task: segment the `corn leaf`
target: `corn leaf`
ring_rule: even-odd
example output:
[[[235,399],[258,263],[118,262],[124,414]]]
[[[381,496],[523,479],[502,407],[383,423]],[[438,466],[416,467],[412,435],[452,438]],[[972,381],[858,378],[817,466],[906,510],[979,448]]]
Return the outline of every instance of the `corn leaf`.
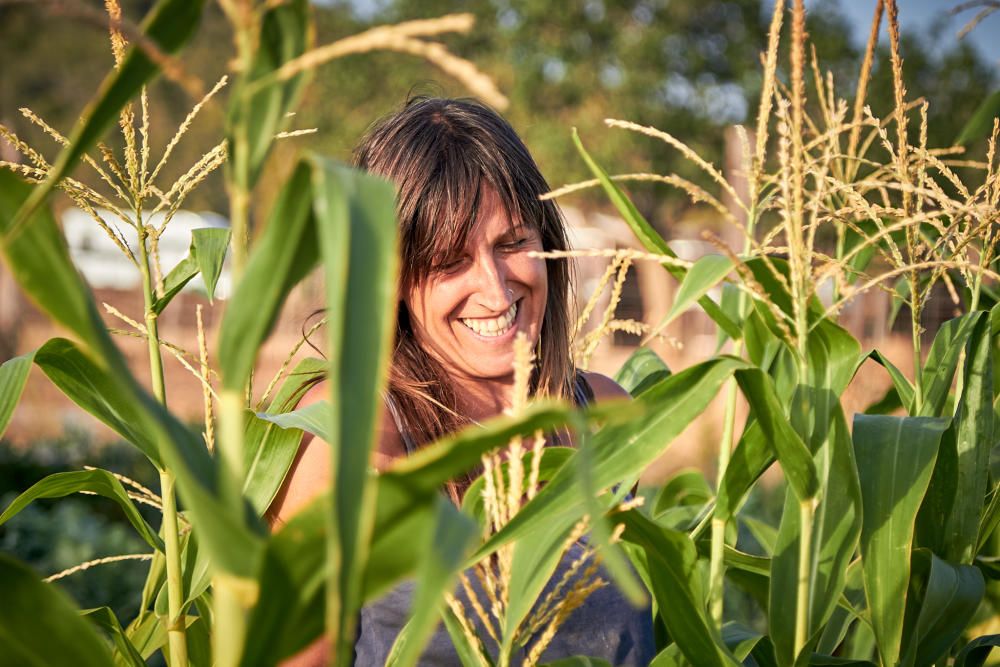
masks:
[[[218,280],[221,273],[231,234],[230,229],[214,228],[202,228],[192,230],[192,240],[189,252],[164,278],[164,294],[153,302],[152,310],[158,315],[191,279],[201,273],[208,297],[212,302]]]
[[[723,255],[707,255],[697,260],[684,276],[672,302],[670,310],[653,330],[650,336],[656,335],[682,314],[694,303],[703,297],[733,270],[733,260]]]
[[[599,181],[612,203],[635,234],[642,245],[648,252],[675,257],[677,256],[658,232],[649,224],[631,201],[589,154],[584,147],[575,128],[572,135],[575,146],[590,170]],[[741,330],[710,297],[703,295],[696,300],[709,317],[714,321],[735,341],[742,336]],[[664,264],[664,268],[678,280],[683,280],[687,270],[682,267]]]
[[[330,354],[329,391],[333,417],[327,420],[332,457],[334,533],[329,536],[328,547],[333,566],[328,584],[328,601],[336,601],[327,627],[341,663],[348,664],[353,646],[357,610],[362,602],[362,574],[367,557],[374,521],[374,485],[368,477],[369,460],[375,444],[396,314],[398,265],[394,191],[388,182],[336,163],[312,156],[313,207],[324,263],[328,318],[327,331]]]
[[[855,415],[853,437],[863,503],[861,546],[865,588],[874,632],[880,656],[885,664],[896,664],[900,657],[906,599],[900,592],[906,590],[910,577],[910,558],[916,515],[929,483],[941,437],[948,424],[948,419],[924,417],[903,417]]]
[[[422,650],[433,634],[438,616],[437,609],[444,605],[443,596],[451,587],[479,530],[475,521],[462,513],[445,497],[437,497],[433,529],[425,534],[421,557],[417,567],[417,584],[412,601],[410,618],[391,650],[387,664],[396,667],[410,667],[417,664]]]
[[[305,52],[309,44],[309,8],[307,0],[293,0],[268,7],[261,18],[259,40],[252,64],[246,74],[240,80],[232,96],[227,119],[227,132],[231,154],[231,175],[238,186],[249,191],[257,180],[263,165],[277,134],[283,129],[305,83],[305,75],[299,75],[286,82],[258,83],[282,65]]]
[[[990,451],[994,442],[993,376],[989,318],[981,317],[977,321],[970,336],[964,368],[964,383],[954,419],[942,439],[932,478],[918,517],[917,529],[918,541],[951,562],[971,564],[977,552],[979,529],[989,482]]]
[[[614,375],[614,380],[635,397],[671,374],[670,369],[654,351],[646,347],[638,347],[628,358]]]
[[[643,547],[650,566],[649,572],[660,615],[672,637],[683,654],[693,664],[708,667],[715,665],[733,667],[739,663],[722,644],[721,638],[706,614],[700,574],[697,566],[698,556],[696,547],[686,534],[659,526],[635,511],[631,510],[617,515],[615,519],[625,524],[623,539]]]
[[[35,352],[31,352],[5,361],[0,367],[0,439],[4,435],[14,410],[20,399],[34,360]]]
[[[835,608],[846,584],[848,566],[855,552],[862,525],[861,494],[849,431],[839,403],[835,401],[828,426],[816,426],[819,442],[814,443],[813,456],[821,489],[825,490],[813,512],[812,544],[810,550],[812,577],[810,583],[808,641],[805,650],[810,652]],[[788,492],[772,558],[769,611],[770,636],[778,663],[790,664],[803,659],[803,654],[795,655],[794,644],[797,578],[801,533],[799,500]],[[813,409],[819,412],[818,401],[814,401]]]
[[[320,636],[323,630],[324,608],[326,518],[329,508],[330,496],[326,495],[309,504],[268,540],[262,559],[259,601],[251,611],[240,666],[244,667],[273,665],[294,654]]]
[[[699,414],[716,395],[724,382],[736,371],[748,367],[745,361],[729,357],[718,357],[672,375],[644,393],[630,405],[643,409],[646,415],[624,424],[608,424],[593,436],[593,488],[604,489],[641,471],[667,448],[673,439]],[[555,523],[577,519],[585,510],[586,505],[578,492],[575,467],[567,465],[505,526],[482,547],[476,557],[483,556],[503,544]]]
[[[993,648],[1000,647],[1000,634],[982,636],[971,641],[960,651],[954,662],[954,667],[983,667],[992,652]]]
[[[99,469],[90,470],[55,473],[44,478],[16,497],[0,515],[0,526],[35,500],[42,498],[58,498],[83,491],[96,494],[112,500],[122,508],[126,517],[145,542],[158,551],[164,550],[163,542],[142,517],[119,480],[107,471]]]
[[[123,664],[129,667],[144,667],[146,663],[127,637],[114,613],[110,608],[105,606],[81,612],[81,616],[86,618],[102,629],[112,642],[115,664]]]
[[[6,555],[0,553],[0,586],[4,593],[4,602],[0,609],[0,667],[21,667],[25,665],[77,665],[83,667],[106,667],[112,664],[112,658],[106,645],[89,622],[81,617],[68,597],[56,587],[44,583],[31,569]]]
[[[56,322],[74,332],[89,350],[102,350],[105,345],[104,325],[89,295],[88,288],[72,263],[65,241],[49,208],[41,207],[34,211],[28,225],[22,228],[18,234],[13,234],[13,223],[15,214],[32,192],[39,192],[39,187],[30,185],[8,170],[0,170],[0,252],[13,276],[27,296]]]
[[[985,594],[985,582],[978,568],[970,565],[955,565],[942,560],[926,549],[915,549],[912,554],[910,589],[907,595],[907,607],[904,632],[905,641],[902,664],[920,667],[930,667],[945,657],[973,618]]]
[[[961,354],[980,319],[988,316],[982,311],[975,311],[945,322],[935,336],[925,362],[922,374],[922,384],[924,392],[922,409],[919,415],[935,417],[951,416],[944,414],[947,401]]]
[[[244,437],[244,486],[243,493],[260,515],[264,513],[279,490],[299,448],[303,432],[296,428],[287,428],[274,423],[262,415],[248,415]],[[269,416],[284,414],[297,403],[306,389],[326,369],[326,363],[320,359],[307,358],[296,365],[268,406]]]
[[[994,119],[1000,115],[1000,89],[987,97],[977,109],[962,129],[955,141],[955,144],[966,146],[971,143],[989,136],[993,128]]]
[[[316,264],[319,258],[311,200],[311,169],[308,163],[300,162],[286,183],[270,214],[263,235],[256,245],[224,316],[220,329],[217,354],[224,388],[242,392],[253,368],[258,350],[270,331],[289,292]]]
[[[70,340],[54,337],[35,352],[35,362],[50,380],[71,400],[138,448],[156,465],[162,465],[154,434],[143,428],[142,406],[137,404],[130,394],[114,376],[103,371]]]

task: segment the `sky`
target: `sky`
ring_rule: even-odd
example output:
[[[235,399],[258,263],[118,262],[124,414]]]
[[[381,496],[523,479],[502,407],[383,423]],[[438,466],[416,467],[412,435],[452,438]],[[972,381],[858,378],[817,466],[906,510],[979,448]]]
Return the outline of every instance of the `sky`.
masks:
[[[943,21],[945,29],[941,34],[943,39],[955,39],[959,30],[978,13],[978,9],[967,10],[956,16],[950,15],[950,9],[962,3],[958,0],[897,0],[901,25],[904,31],[927,31],[938,21]],[[806,0],[806,8],[832,1],[848,19],[854,31],[854,39],[859,44],[866,42],[874,11],[874,0]],[[988,60],[1000,65],[1000,12],[995,12],[984,20],[971,32],[962,39],[971,41]],[[886,39],[885,22],[883,18],[882,37]]]

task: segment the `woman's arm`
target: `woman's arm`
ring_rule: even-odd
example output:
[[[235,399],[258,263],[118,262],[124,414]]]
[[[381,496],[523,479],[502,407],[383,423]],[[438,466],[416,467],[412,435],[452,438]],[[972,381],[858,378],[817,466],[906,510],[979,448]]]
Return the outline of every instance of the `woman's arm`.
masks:
[[[277,530],[292,516],[331,486],[330,452],[328,443],[306,432],[284,482],[265,514],[265,518],[273,530]],[[372,456],[372,464],[378,470],[384,469],[394,459],[405,454],[399,434],[391,417],[386,409],[381,420],[377,446]],[[329,646],[325,638],[319,638],[297,654],[282,662],[280,667],[321,667],[329,663]],[[301,408],[328,398],[324,382],[309,389],[297,406]]]
[[[293,515],[330,486],[330,452],[328,443],[306,432],[295,458],[282,486],[265,514],[266,519],[273,529],[285,523]],[[377,470],[383,470],[396,458],[406,454],[394,423],[388,410],[383,410],[376,447],[372,454],[372,465]],[[302,408],[320,401],[328,400],[325,383],[319,383],[310,389],[300,401],[297,407]]]

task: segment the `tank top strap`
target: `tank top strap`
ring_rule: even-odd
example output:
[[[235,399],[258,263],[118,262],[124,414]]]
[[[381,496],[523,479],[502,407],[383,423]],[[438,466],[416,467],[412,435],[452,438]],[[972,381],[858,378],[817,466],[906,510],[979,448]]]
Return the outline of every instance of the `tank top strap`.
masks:
[[[388,392],[383,392],[383,399],[389,412],[406,451],[408,455],[414,453],[417,449],[415,441],[406,426],[399,407],[396,402]]]
[[[584,407],[594,402],[595,396],[592,388],[581,371],[577,371],[574,378],[573,385],[573,396],[575,405],[579,407]]]

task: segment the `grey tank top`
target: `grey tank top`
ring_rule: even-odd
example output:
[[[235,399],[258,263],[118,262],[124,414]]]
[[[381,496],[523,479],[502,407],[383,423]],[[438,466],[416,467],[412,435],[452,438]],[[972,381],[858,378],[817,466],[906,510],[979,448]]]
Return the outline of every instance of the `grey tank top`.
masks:
[[[616,666],[646,667],[655,655],[655,646],[651,610],[633,608],[613,583],[593,591],[581,606],[574,610],[562,624],[541,656],[541,663],[574,656],[586,656],[604,659]],[[414,582],[405,580],[383,596],[362,608],[359,617],[355,654],[355,667],[383,667],[400,631],[408,619],[414,592]],[[461,667],[461,663],[445,628],[439,624],[419,660],[421,667]],[[584,546],[579,543],[571,547],[558,565],[539,599],[543,599],[582,553]],[[592,390],[582,375],[578,375],[574,388],[574,400],[579,406],[593,401]],[[475,614],[470,614],[478,634],[494,659],[497,655],[496,647]],[[403,422],[391,400],[386,402],[409,452],[413,443],[401,426]],[[512,664],[521,665],[536,638],[534,636],[514,658]],[[485,599],[473,570],[468,570],[467,575],[480,600]],[[459,586],[454,593],[465,609],[471,609],[470,600]],[[609,574],[600,566],[598,576],[610,582]]]

